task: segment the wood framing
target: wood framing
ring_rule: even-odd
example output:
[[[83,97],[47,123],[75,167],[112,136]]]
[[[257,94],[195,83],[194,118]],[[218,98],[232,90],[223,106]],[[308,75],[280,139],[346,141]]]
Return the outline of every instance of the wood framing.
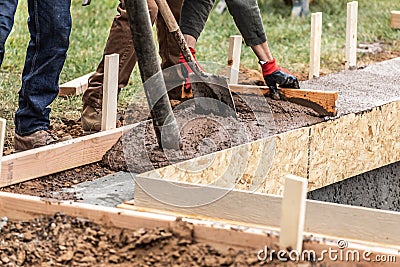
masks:
[[[104,62],[104,81],[103,90],[102,113],[101,131],[116,129],[117,104],[118,94],[118,85],[119,63],[119,54],[113,54],[111,55],[106,55]]]
[[[346,35],[346,56],[345,69],[355,69],[357,66],[357,60],[356,56],[357,50],[357,31],[358,9],[358,4],[357,0],[352,2],[348,2],[347,5],[347,12]]]
[[[240,35],[235,35],[230,37],[229,49],[228,53],[229,81],[230,84],[238,84],[239,70],[240,64],[240,60],[242,41],[242,36]]]
[[[59,96],[63,96],[76,95],[82,94],[87,89],[88,85],[88,79],[92,76],[94,72],[92,72],[85,75],[63,84],[59,86]]]
[[[136,125],[131,125],[86,136],[51,145],[9,155],[5,156],[1,159],[2,170],[0,180],[0,187],[3,187],[58,172],[91,163],[101,160],[103,156],[118,140],[122,135],[123,131],[135,126]]]
[[[306,90],[308,89],[297,89],[281,88],[280,93],[289,101],[297,103],[312,108],[321,115],[326,116],[335,116],[337,113],[337,108],[338,92],[336,91]],[[268,86],[242,85],[234,85],[230,84],[229,86],[232,91],[237,93],[248,94],[269,95],[269,90]]]
[[[349,114],[336,119],[297,129],[268,137],[249,143],[180,163],[146,173],[147,177],[162,178],[178,181],[194,183],[211,184],[227,187],[232,187],[232,182],[237,181],[234,186],[238,189],[251,190],[273,194],[283,194],[283,178],[287,173],[302,177],[306,177],[309,181],[308,190],[314,190],[345,179],[395,162],[400,161],[400,143],[398,137],[400,133],[400,126],[397,122],[400,117],[400,101],[396,101],[356,114]]]
[[[391,11],[391,15],[390,20],[391,28],[396,29],[400,29],[400,11]]]
[[[5,139],[6,125],[6,120],[2,118],[0,118],[0,162],[3,156],[4,144]],[[0,174],[1,176],[2,171],[2,167],[0,163]]]
[[[89,219],[95,223],[112,227],[130,229],[150,228],[159,227],[166,229],[177,227],[181,220],[193,225],[193,237],[195,242],[204,242],[219,248],[237,247],[242,248],[250,248],[258,250],[263,249],[267,246],[271,248],[273,244],[277,244],[277,237],[268,227],[257,228],[253,227],[246,230],[240,230],[239,225],[232,221],[229,225],[223,224],[219,221],[206,221],[184,218],[171,215],[163,215],[155,213],[145,212],[140,212],[131,210],[105,207],[100,207],[95,205],[76,203],[68,201],[54,201],[31,196],[0,192],[0,215],[8,217],[11,220],[27,220],[41,216],[48,215],[52,215],[58,211],[66,215]],[[319,254],[323,250],[335,247],[336,240],[329,239],[329,237],[320,237],[314,238],[306,235],[308,241],[304,242],[304,249],[312,250]],[[356,249],[362,252],[366,250],[385,255],[391,255],[396,252],[392,249],[372,247],[367,244],[354,242],[349,241],[349,249]],[[349,267],[353,266],[354,262],[343,262],[333,263],[328,266],[343,267]],[[397,266],[392,263],[386,263],[381,266]],[[399,260],[397,256],[396,261]]]
[[[287,175],[285,178],[284,191],[281,206],[280,234],[279,241],[280,246],[285,247],[290,247],[298,251],[302,251],[304,225],[306,208],[307,188],[307,179],[302,178],[291,175]],[[268,205],[265,208],[269,209]]]
[[[134,203],[129,201],[119,206],[121,208],[134,209],[145,211],[184,216],[200,219],[215,218],[219,220],[234,221],[246,224],[267,225],[272,228],[280,228],[282,215],[282,197],[278,196],[218,187],[194,184],[180,183],[152,178],[142,174],[137,176],[135,180],[135,198]],[[400,213],[357,207],[307,200],[305,216],[305,231],[310,234],[314,234],[363,242],[375,243],[383,246],[388,245],[400,248]]]
[[[309,75],[309,79],[313,79],[314,78],[319,77],[320,69],[320,61],[321,47],[322,25],[322,12],[318,12],[316,13],[312,13],[311,16],[311,27],[310,50],[310,62]]]

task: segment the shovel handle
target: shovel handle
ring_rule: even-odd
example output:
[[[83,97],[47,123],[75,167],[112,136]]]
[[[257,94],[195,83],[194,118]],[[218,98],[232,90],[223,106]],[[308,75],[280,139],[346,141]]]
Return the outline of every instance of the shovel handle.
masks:
[[[170,32],[173,33],[179,47],[181,51],[183,56],[187,62],[193,62],[195,66],[194,71],[197,71],[198,73],[202,73],[201,69],[198,66],[186,42],[177,22],[166,1],[167,0],[155,0],[157,4],[163,18]]]
[[[168,29],[171,33],[179,30],[179,27],[177,22],[175,18],[166,1],[164,0],[155,0],[158,6],[159,11],[160,11],[165,22],[168,28]]]

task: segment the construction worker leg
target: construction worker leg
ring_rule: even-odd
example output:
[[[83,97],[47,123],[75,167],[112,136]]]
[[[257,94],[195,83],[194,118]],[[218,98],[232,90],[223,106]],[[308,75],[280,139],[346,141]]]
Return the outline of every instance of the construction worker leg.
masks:
[[[119,67],[118,88],[120,89],[126,86],[137,60],[134,51],[128,19],[128,16],[125,7],[124,0],[120,0],[120,3],[117,9],[119,13],[114,19],[112,24],[107,42],[103,53],[103,57],[96,71],[89,79],[88,89],[84,92],[83,99],[82,126],[84,131],[100,131],[101,115],[101,109],[103,88],[104,68],[104,56],[115,53],[119,54]],[[155,21],[158,8],[154,1],[155,0],[148,0],[149,11],[152,23]]]
[[[104,50],[103,57],[95,73],[89,79],[88,89],[85,93],[83,97],[84,104],[90,105],[97,108],[101,107],[103,78],[104,76],[104,56],[110,54],[116,53],[120,55],[119,62],[119,88],[122,88],[126,86],[129,80],[130,75],[136,63],[136,56],[134,52],[130,29],[129,26],[128,17],[125,8],[124,0],[121,0],[117,9],[119,13],[114,19],[112,24],[107,42]],[[148,0],[149,10],[152,23],[154,23],[158,9],[154,1],[155,0]]]

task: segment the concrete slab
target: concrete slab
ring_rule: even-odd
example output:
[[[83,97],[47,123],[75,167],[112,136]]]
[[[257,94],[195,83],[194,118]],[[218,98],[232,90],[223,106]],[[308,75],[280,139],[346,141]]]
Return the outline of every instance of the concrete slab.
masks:
[[[105,206],[110,207],[114,207],[119,204],[123,203],[125,201],[133,199],[134,187],[134,178],[137,174],[125,172],[118,172],[113,174],[105,176],[96,180],[82,183],[75,185],[70,188],[63,190],[66,192],[75,192],[79,202],[85,203]]]
[[[400,57],[375,64],[369,65],[363,69],[343,71],[300,83],[301,88],[331,91],[339,90],[339,97],[337,105],[339,116],[351,113],[356,113],[370,109],[391,102],[395,101],[400,99]]]

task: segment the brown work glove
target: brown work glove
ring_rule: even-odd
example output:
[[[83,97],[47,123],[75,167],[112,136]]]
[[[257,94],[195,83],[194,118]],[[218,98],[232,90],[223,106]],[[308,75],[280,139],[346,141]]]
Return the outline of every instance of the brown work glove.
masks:
[[[282,68],[276,64],[276,59],[266,62],[259,61],[262,68],[264,79],[266,83],[270,90],[270,97],[278,101],[280,98],[278,90],[278,86],[286,88],[292,88],[299,89],[299,83],[296,77],[288,71]]]

